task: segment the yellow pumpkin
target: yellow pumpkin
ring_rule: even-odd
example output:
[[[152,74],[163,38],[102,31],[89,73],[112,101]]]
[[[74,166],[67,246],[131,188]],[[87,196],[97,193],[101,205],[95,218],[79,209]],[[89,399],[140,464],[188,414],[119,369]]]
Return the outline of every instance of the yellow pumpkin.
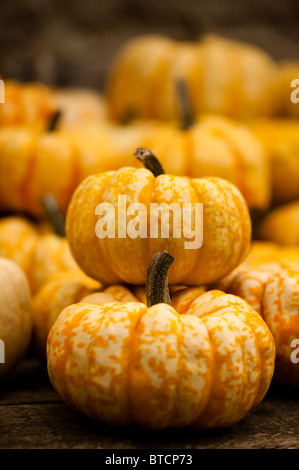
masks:
[[[190,425],[199,429],[223,427],[236,423],[261,401],[268,389],[273,374],[275,351],[273,339],[269,330],[262,319],[248,304],[237,297],[218,291],[205,292],[200,288],[181,288],[174,294],[172,307],[167,285],[167,271],[173,259],[165,252],[155,256],[149,268],[147,290],[148,306],[134,299],[97,305],[83,302],[67,307],[59,316],[50,331],[47,344],[48,373],[52,384],[68,405],[93,419],[116,425],[127,425],[133,423],[149,428],[158,429],[169,427],[177,428]]]
[[[53,233],[45,232],[39,233],[39,226],[36,226],[24,218],[12,216],[0,219],[0,256],[13,260],[22,268],[28,279],[32,293],[34,293],[54,274],[59,271],[71,270],[72,271],[79,269],[71,254],[67,240]]]
[[[137,169],[129,167],[125,167],[116,172],[107,172],[89,177],[80,184],[73,196],[67,212],[66,231],[72,253],[79,266],[89,276],[105,284],[112,284],[116,283],[145,284],[146,268],[155,252],[167,249],[176,259],[168,277],[171,284],[205,284],[215,281],[231,271],[242,262],[248,251],[251,237],[251,223],[246,203],[241,194],[235,186],[221,178],[191,179],[164,174],[159,162],[148,149],[138,149],[136,155],[148,168]],[[112,237],[98,238],[96,231],[100,216],[95,215],[97,206],[102,203],[109,203],[115,212],[115,227],[119,218],[125,219],[125,227],[124,238],[118,238],[118,232]],[[180,219],[185,202],[189,206],[193,219],[189,235],[185,231],[184,223],[180,222],[180,233],[174,231],[171,225],[171,220],[176,220],[174,216],[169,218],[169,233],[162,235],[161,227],[165,228],[165,215],[173,203],[177,204]],[[136,214],[125,216],[129,205],[137,201],[142,204],[146,214],[139,209],[139,230],[143,225],[144,233],[131,237],[127,235],[127,227],[135,218]],[[150,226],[151,203],[166,203],[166,211],[162,217],[158,210],[155,222]],[[203,203],[203,214],[195,227],[195,203]],[[187,236],[199,245],[186,248]],[[117,204],[119,196],[126,196],[125,206]],[[150,236],[154,224],[157,231],[155,236]],[[203,246],[200,247],[200,233],[202,227]]]
[[[246,272],[249,270],[269,270],[273,272],[282,267],[293,270],[299,271],[299,246],[288,246],[284,247],[275,243],[255,240],[252,243],[248,254],[244,262],[242,262],[239,266],[226,276],[210,286],[211,287],[226,291],[235,277],[240,273]]]
[[[224,178],[236,185],[246,200],[249,207],[261,210],[268,209],[272,196],[272,183],[270,171],[270,160],[261,143],[248,126],[219,115],[204,115],[199,118],[187,129],[181,129],[178,123],[167,123],[152,121],[143,124],[144,134],[140,140],[142,147],[150,148],[159,158],[166,172],[180,176],[185,175],[195,178],[213,176]]]
[[[272,241],[281,245],[299,245],[299,200],[278,207],[267,214],[260,225],[259,234],[262,239]]]
[[[67,128],[75,126],[82,126],[93,124],[98,124],[106,120],[106,100],[101,94],[94,90],[81,88],[52,88],[44,84],[35,82],[27,83],[21,83],[14,80],[4,79],[5,93],[5,103],[1,104],[0,113],[0,127],[19,127],[25,125],[37,130],[47,129],[53,113],[58,110],[62,112],[62,116],[59,123],[59,128]]]
[[[78,184],[88,176],[102,171],[117,170],[123,166],[140,166],[133,156],[134,150],[138,147],[150,147],[160,158],[161,162],[167,173],[193,177],[218,176],[228,179],[240,189],[250,208],[265,209],[269,206],[271,195],[271,186],[269,160],[259,140],[247,126],[220,116],[201,116],[189,130],[182,130],[178,122],[169,123],[156,121],[144,122],[137,121],[125,126],[104,122],[88,126],[60,128],[49,131],[39,131],[24,127],[16,129],[3,128],[0,132],[0,208],[21,211],[40,217],[42,213],[40,201],[44,195],[50,192],[54,195],[62,211],[65,212],[71,197]]]
[[[19,126],[25,124],[39,129],[47,126],[47,124],[53,112],[53,98],[51,90],[46,86],[39,83],[29,83],[23,84],[16,81],[4,79],[5,89],[5,102],[0,105],[0,127],[9,126]]]
[[[178,119],[180,115],[180,105],[177,99],[177,81],[185,80],[190,91],[191,104],[195,114],[208,113],[218,113],[239,119],[243,119],[272,114],[276,111],[277,105],[278,67],[266,53],[257,47],[213,35],[204,35],[200,42],[190,43],[177,41],[157,35],[135,37],[122,47],[116,56],[107,79],[107,90],[109,113],[113,119],[122,120],[129,114],[144,118]]]
[[[65,88],[59,88],[54,90],[53,93],[54,107],[61,111],[61,118],[59,121],[59,129],[73,128],[74,127],[94,125],[99,125],[107,119],[106,99],[97,91],[90,89],[70,87]]]
[[[25,354],[30,342],[32,331],[31,302],[29,287],[25,275],[17,264],[10,260],[4,258],[0,258],[0,338],[1,342],[0,347],[1,352],[0,369],[0,379],[6,377],[18,364]]]
[[[32,257],[38,238],[38,232],[34,224],[22,217],[18,216],[12,216],[0,219],[0,256],[6,258],[10,259],[19,265],[27,277],[28,279],[31,268],[32,262]]]
[[[50,330],[56,319],[63,309],[72,304],[78,302],[85,296],[91,293],[95,290],[99,290],[101,286],[99,283],[87,277],[80,271],[72,271],[68,272],[60,272],[53,275],[42,285],[33,298],[32,304],[33,330],[34,344],[39,357],[46,362],[46,347],[47,337]]]
[[[282,263],[285,266],[294,269],[299,263],[299,247],[294,245],[295,246],[282,246],[274,242],[262,241],[256,240],[252,242],[250,250],[247,257],[245,261],[247,265],[253,268],[259,267],[262,263],[263,264],[274,262]]]
[[[299,197],[299,121],[295,119],[284,119],[280,118],[254,122],[251,127],[262,144],[269,158],[272,184],[272,190],[273,200],[276,204],[290,201]]]
[[[254,310],[261,314],[268,326],[273,336],[276,347],[276,361],[275,374],[278,380],[284,384],[295,387],[299,387],[299,371],[298,364],[291,360],[293,351],[292,341],[299,338],[299,270],[295,271],[287,269],[278,263],[274,263],[271,265],[263,265],[256,269],[248,269],[238,273],[232,279],[226,291],[242,298],[250,304]]]
[[[221,116],[205,116],[190,128],[187,138],[189,161],[189,167],[186,174],[192,177],[197,177],[215,176],[224,178],[236,185],[244,197],[249,207],[261,210],[267,209],[272,198],[272,176],[270,170],[270,158],[261,144],[248,127],[242,124]]]

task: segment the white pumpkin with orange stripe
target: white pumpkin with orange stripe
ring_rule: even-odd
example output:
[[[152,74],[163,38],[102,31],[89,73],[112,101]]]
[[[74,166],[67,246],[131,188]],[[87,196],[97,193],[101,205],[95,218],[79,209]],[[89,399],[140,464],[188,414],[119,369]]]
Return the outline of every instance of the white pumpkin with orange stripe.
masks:
[[[270,384],[274,368],[275,349],[272,335],[262,318],[241,298],[218,291],[205,292],[202,288],[180,288],[173,295],[173,306],[168,305],[169,295],[166,275],[173,258],[164,252],[155,256],[150,265],[147,288],[148,307],[133,296],[126,302],[111,301],[113,290],[105,294],[97,294],[65,309],[60,315],[49,333],[47,346],[48,370],[52,384],[68,405],[94,419],[116,425],[125,425],[136,423],[147,428],[160,429],[168,427],[176,428],[190,425],[196,428],[203,429],[229,426],[239,421],[264,398]],[[102,305],[84,303],[88,301],[110,302]],[[117,288],[120,295],[128,295]]]

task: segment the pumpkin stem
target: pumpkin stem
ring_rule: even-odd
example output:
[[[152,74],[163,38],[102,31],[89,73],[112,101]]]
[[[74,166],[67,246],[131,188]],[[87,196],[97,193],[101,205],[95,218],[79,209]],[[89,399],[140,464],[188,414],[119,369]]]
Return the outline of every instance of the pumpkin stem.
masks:
[[[168,283],[168,279],[167,275],[170,267],[174,260],[174,257],[167,252],[163,251],[155,254],[151,260],[147,273],[146,286],[147,305],[150,307],[156,304],[161,303],[171,304]]]
[[[177,92],[180,106],[181,110],[182,121],[181,130],[187,130],[194,125],[195,121],[194,114],[192,110],[190,96],[187,84],[185,80],[181,79],[177,81]]]
[[[60,119],[62,115],[62,113],[60,110],[56,110],[52,115],[51,117],[47,128],[48,132],[52,132],[56,130],[59,123]]]
[[[61,237],[65,237],[66,233],[65,232],[65,219],[58,205],[56,198],[50,192],[41,198],[41,203],[44,209],[46,215],[56,235]]]
[[[159,161],[151,151],[147,148],[138,148],[135,153],[134,155],[137,159],[143,163],[145,167],[151,171],[154,175],[156,177],[162,174],[165,174],[164,170],[160,162]]]

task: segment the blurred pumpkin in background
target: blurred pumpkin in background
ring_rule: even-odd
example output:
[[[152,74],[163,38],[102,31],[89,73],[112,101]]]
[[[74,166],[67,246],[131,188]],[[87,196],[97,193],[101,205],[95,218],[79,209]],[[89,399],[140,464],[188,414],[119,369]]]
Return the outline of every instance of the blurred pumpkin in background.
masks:
[[[259,234],[262,239],[272,241],[281,245],[299,245],[299,200],[277,207],[267,214],[260,225]]]
[[[6,80],[4,77],[5,89],[5,102],[0,105],[0,127],[9,126],[7,127],[14,126],[27,125],[38,129],[45,128],[53,112],[53,96],[51,91],[48,86],[35,82],[23,84],[13,80]]]
[[[10,259],[17,263],[23,270],[28,280],[32,293],[36,292],[48,278],[58,271],[62,271],[69,270],[73,271],[79,269],[70,252],[68,243],[66,239],[50,232],[44,231],[44,224],[42,227],[41,233],[39,233],[39,227],[22,217],[12,216],[0,219],[0,256]]]
[[[237,272],[231,279],[230,284],[226,287],[226,291],[240,297],[250,304],[254,310],[258,312],[263,318],[267,324],[274,338],[276,349],[276,359],[275,374],[278,380],[284,384],[290,386],[299,387],[299,374],[298,365],[291,360],[291,356],[293,351],[292,341],[299,338],[299,269],[295,271],[288,269],[279,263],[270,263],[272,264],[262,265],[255,269],[250,268]]]
[[[273,201],[277,203],[287,202],[293,199],[299,198],[299,120],[293,119],[271,119],[252,123],[252,128],[264,147],[266,152],[269,155],[271,172]]]
[[[27,280],[22,270],[15,262],[1,257],[0,260],[0,337],[1,341],[0,346],[1,350],[0,373],[0,379],[6,377],[18,364],[24,356],[30,343],[32,331],[31,298]]]
[[[268,157],[254,133],[244,125],[220,116],[204,116],[187,130],[182,130],[178,122],[166,123],[159,121],[138,121],[126,126],[120,126],[105,122],[95,125],[60,129],[59,122],[57,129],[39,131],[24,127],[0,129],[0,208],[20,211],[40,217],[42,212],[40,201],[45,194],[51,192],[55,197],[61,210],[65,213],[75,188],[88,176],[102,171],[117,170],[123,166],[141,167],[133,155],[137,147],[149,147],[158,155],[163,166],[169,174],[194,177],[216,176],[228,179],[240,189],[250,207],[264,210],[269,206],[271,198],[271,186]]]
[[[98,91],[91,89],[68,87],[62,88],[52,87],[36,82],[23,83],[4,78],[5,90],[5,103],[2,103],[0,109],[0,127],[14,127],[27,126],[39,130],[46,130],[54,112],[58,110],[63,114],[59,124],[60,128],[67,128],[75,126],[87,125],[101,122],[107,118],[107,109],[105,97]]]
[[[187,84],[190,94],[192,108],[195,115],[203,113],[218,113],[239,119],[249,119],[254,117],[272,115],[277,108],[276,97],[278,78],[278,67],[266,52],[252,45],[242,43],[213,35],[206,35],[198,42],[192,43],[176,41],[159,35],[135,37],[124,45],[116,55],[107,80],[107,90],[109,114],[112,119],[122,120],[130,114],[138,118],[178,119],[180,114],[180,105],[177,99],[176,88],[178,80],[184,80]]]

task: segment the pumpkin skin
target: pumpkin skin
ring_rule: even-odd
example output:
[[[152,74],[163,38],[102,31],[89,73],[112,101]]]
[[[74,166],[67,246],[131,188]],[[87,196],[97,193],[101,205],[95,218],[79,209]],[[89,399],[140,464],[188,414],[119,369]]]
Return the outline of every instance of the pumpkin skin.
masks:
[[[38,233],[36,228],[33,224],[22,217],[13,216],[11,217],[6,217],[0,220],[0,256],[6,258],[10,259],[20,266],[27,278],[29,278],[32,262],[32,257],[38,238]]]
[[[299,124],[298,120],[289,118],[282,119],[275,118],[262,121],[257,121],[251,124],[252,129],[260,140],[268,156],[270,163],[272,186],[272,194],[274,203],[283,203],[299,198]]]
[[[103,305],[80,303],[68,307],[59,315],[48,336],[47,352],[49,377],[54,387],[68,405],[93,419],[116,425],[125,425],[136,423],[147,428],[158,429],[169,427],[177,428],[190,425],[199,429],[204,429],[229,426],[243,418],[245,414],[262,400],[269,386],[273,374],[275,350],[272,336],[262,318],[245,302],[234,296],[218,291],[203,292],[201,288],[182,289],[174,294],[174,306],[160,303],[149,308],[144,304],[136,301],[107,303]]]
[[[150,35],[135,38],[123,46],[117,54],[111,68],[107,83],[109,115],[112,119],[121,120],[129,113],[133,113],[137,117],[148,119],[176,119],[180,117],[180,107],[178,103],[176,86],[177,80],[185,80],[190,91],[191,104],[195,114],[208,113],[219,113],[238,119],[244,119],[273,114],[278,105],[275,99],[278,81],[278,67],[265,52],[255,47],[212,35],[205,35],[200,42],[192,43],[175,41],[162,36]]]
[[[62,117],[59,123],[59,128],[68,128],[83,125],[98,124],[105,120],[107,115],[105,97],[92,89],[70,88],[58,88],[54,89],[43,84],[35,82],[27,83],[21,83],[11,80],[5,80],[5,103],[1,106],[0,113],[0,127],[13,127],[28,126],[33,129],[40,130],[46,129],[53,114],[57,110],[62,111]]]
[[[195,285],[210,283],[230,272],[244,259],[249,249],[251,233],[251,223],[246,203],[237,188],[230,183],[219,178],[190,179],[163,174],[155,178],[152,172],[146,169],[137,169],[126,167],[116,172],[108,172],[91,176],[81,183],[74,194],[68,209],[66,221],[66,232],[72,253],[79,266],[89,276],[106,285],[118,283],[145,284],[146,269],[154,253],[165,249],[175,257],[175,262],[169,273],[169,284]],[[97,205],[103,202],[111,203],[115,207],[116,218],[118,213],[118,195],[126,194],[127,204],[138,201],[146,206],[148,215],[150,211],[150,203],[180,203],[203,203],[203,246],[198,249],[185,249],[184,238],[172,238],[172,231],[169,238],[109,238],[99,239],[95,232],[97,220],[95,213]],[[147,225],[149,235],[149,219]]]
[[[0,363],[0,379],[4,378],[14,369],[25,354],[30,342],[32,332],[31,299],[28,283],[24,274],[17,264],[8,259],[0,258],[0,339],[4,342],[5,348],[5,363]]]
[[[59,121],[59,129],[63,129],[91,125],[98,125],[107,119],[106,99],[99,93],[91,89],[78,88],[72,87],[66,87],[64,88],[59,88],[53,91],[54,96],[55,108],[61,111],[62,115]]]
[[[63,309],[72,304],[79,302],[82,298],[95,290],[99,290],[101,286],[99,283],[87,277],[80,271],[72,271],[68,272],[60,272],[55,274],[46,281],[37,292],[33,298],[32,302],[33,332],[33,339],[36,350],[42,362],[46,362],[46,347],[47,337],[50,330],[55,321]]]
[[[299,200],[284,205],[277,208],[268,213],[261,224],[259,232],[260,238],[274,242],[281,245],[287,246],[291,245],[292,246],[299,245]]]
[[[216,176],[224,178],[236,185],[241,192],[249,207],[264,210],[268,208],[272,197],[272,176],[270,170],[270,158],[259,141],[247,126],[236,122],[222,116],[210,116],[202,117],[190,130],[186,137],[190,156],[187,175],[194,177]]]
[[[278,263],[270,265],[261,266],[257,269],[248,269],[236,274],[227,288],[227,292],[237,295],[247,301],[263,318],[267,324],[274,338],[276,349],[276,358],[275,375],[278,381],[286,385],[294,387],[299,387],[299,375],[298,364],[291,362],[291,355],[293,350],[291,346],[292,341],[299,338],[299,271],[294,271],[283,266]]]
[[[239,266],[226,276],[209,287],[212,287],[227,292],[234,278],[240,273],[247,272],[251,270],[256,271],[266,271],[275,272],[280,269],[283,268],[299,271],[299,247],[295,246],[290,246],[284,247],[271,242],[261,241],[255,241],[252,242],[247,258]]]
[[[274,262],[279,263],[294,270],[299,263],[299,250],[298,246],[282,246],[278,244],[273,242],[263,241],[258,241],[256,240],[252,242],[250,250],[247,257],[245,261],[247,265],[253,268],[257,268],[262,264],[268,264]]]
[[[145,135],[141,137],[142,146],[149,148],[158,156],[166,172],[170,174],[183,175],[195,178],[214,176],[224,178],[236,185],[246,200],[249,207],[264,210],[268,208],[272,197],[272,182],[270,170],[270,159],[262,144],[248,126],[220,115],[203,115],[195,121],[193,125],[187,130],[182,130],[177,122],[171,124],[155,121],[148,123],[149,130],[143,125]]]
[[[67,205],[74,190],[79,181],[77,177],[77,166],[76,162],[78,157],[76,150],[70,141],[57,131],[49,132],[41,132],[33,131],[29,128],[22,128],[18,129],[1,129],[0,134],[0,205],[5,209],[22,211],[40,217],[44,214],[41,204],[41,200],[45,194],[52,193],[56,199],[62,211],[66,211]]]
[[[220,116],[203,116],[188,130],[181,130],[180,123],[155,121],[145,122],[136,121],[129,125],[121,126],[105,122],[87,126],[65,126],[58,125],[58,129],[50,132],[34,130],[28,127],[0,129],[0,206],[4,209],[26,212],[40,218],[42,214],[41,198],[49,192],[54,195],[62,212],[65,212],[75,188],[88,176],[104,171],[117,170],[123,166],[141,167],[139,163],[133,156],[135,149],[140,146],[151,148],[159,158],[167,173],[195,177],[215,176],[227,179],[239,188],[250,207],[265,209],[269,206],[271,195],[269,159],[260,141],[247,126]]]
[[[33,255],[31,269],[29,275],[29,281],[33,293],[37,292],[40,287],[54,274],[60,271],[78,271],[79,269],[77,264],[71,254],[67,240],[54,234],[43,234],[38,239]]]
[[[35,225],[24,218],[12,216],[0,220],[0,256],[13,260],[22,268],[28,280],[32,293],[35,293],[51,276],[59,271],[79,271],[79,268],[72,256],[66,238],[60,237],[51,232],[42,225]]]
[[[11,80],[5,80],[5,103],[1,104],[0,111],[0,127],[7,126],[18,126],[26,124],[31,127],[38,128],[42,128],[46,126],[53,112],[53,96],[51,90],[46,86],[39,83],[28,83],[24,84]]]

